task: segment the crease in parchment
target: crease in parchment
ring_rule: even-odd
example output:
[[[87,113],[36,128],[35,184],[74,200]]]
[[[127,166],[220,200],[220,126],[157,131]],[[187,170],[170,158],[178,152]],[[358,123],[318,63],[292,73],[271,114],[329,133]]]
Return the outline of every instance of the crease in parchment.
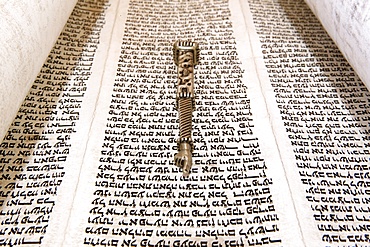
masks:
[[[111,47],[112,39],[114,32],[117,20],[117,16],[119,12],[119,8],[115,8],[115,14],[114,20],[109,33],[110,36],[107,44],[106,50],[102,52],[105,53],[105,59],[102,64],[103,70],[100,76],[99,81],[99,86],[97,95],[94,104],[94,108],[89,126],[85,126],[89,128],[87,139],[83,148],[82,162],[79,168],[78,175],[78,179],[74,190],[71,195],[72,197],[71,210],[69,210],[67,222],[66,226],[64,230],[64,235],[61,243],[63,246],[68,233],[68,227],[69,229],[74,206],[77,193],[80,187],[80,180],[82,176],[82,170],[86,164],[85,159],[86,161],[87,147],[89,146],[90,140],[93,130],[92,128],[94,124],[96,118],[97,112],[97,108],[101,93],[103,83],[103,79],[105,75],[105,70],[109,56]],[[118,5],[119,7],[119,2]]]

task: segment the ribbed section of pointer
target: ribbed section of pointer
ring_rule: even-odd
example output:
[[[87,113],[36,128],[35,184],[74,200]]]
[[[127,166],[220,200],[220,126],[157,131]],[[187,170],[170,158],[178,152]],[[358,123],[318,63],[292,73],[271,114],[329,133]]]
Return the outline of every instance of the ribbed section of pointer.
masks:
[[[180,98],[178,99],[179,109],[179,114],[180,134],[180,138],[191,138],[192,124],[192,110],[193,112],[192,103],[192,99],[190,98]]]
[[[179,41],[179,46],[188,47],[192,47],[196,44],[194,42],[190,41]]]

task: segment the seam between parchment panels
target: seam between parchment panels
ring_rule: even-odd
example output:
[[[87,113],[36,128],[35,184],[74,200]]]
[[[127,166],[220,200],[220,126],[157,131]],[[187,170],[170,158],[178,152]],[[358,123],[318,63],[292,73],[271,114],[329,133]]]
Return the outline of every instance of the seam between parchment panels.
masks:
[[[97,103],[98,103],[100,97],[103,80],[105,74],[105,70],[107,62],[109,57],[111,46],[112,37],[115,29],[114,28],[116,25],[117,17],[119,8],[121,1],[118,1],[117,7],[115,10],[115,15],[112,27],[111,28],[108,46],[106,49],[106,54],[103,65],[103,70],[100,77],[99,81],[100,81],[98,92],[94,105],[94,108],[89,128],[87,140],[85,145],[83,154],[82,159],[82,163],[78,172],[78,178],[76,186],[72,196],[72,209],[74,205],[75,201],[75,197],[77,193],[77,191],[79,187],[82,169],[85,163],[85,158],[88,145],[89,146],[93,123],[95,122],[96,114]],[[63,247],[64,246],[64,242],[66,238],[67,231],[70,224],[71,214],[73,210],[68,210],[70,211],[69,212],[66,227],[64,230],[64,234],[62,242]]]
[[[267,106],[266,96],[264,92],[262,87],[261,80],[259,72],[257,68],[256,58],[253,50],[251,36],[250,37],[248,30],[247,33],[248,38],[250,46],[250,48],[252,55],[252,60],[254,64],[254,68],[256,72],[259,83],[259,88],[263,97],[263,101],[264,101],[266,107],[266,111],[268,116],[270,125],[273,133],[274,142],[276,147],[277,147],[278,151],[279,158],[281,162],[284,174],[285,181],[287,182],[288,188],[293,206],[294,212],[295,217],[299,227],[299,231],[301,235],[302,243],[303,241],[304,246],[306,246],[303,236],[302,228],[299,220],[298,217],[296,206],[292,196],[292,191],[288,180],[286,171],[281,155],[281,151],[279,146],[277,142],[277,139],[275,134],[276,132],[274,126],[271,121],[271,117],[268,105]],[[248,9],[249,11],[249,4],[244,2],[244,0],[239,0],[239,4],[240,4],[243,16],[245,26],[247,29],[248,25],[247,20],[245,14],[245,10]]]

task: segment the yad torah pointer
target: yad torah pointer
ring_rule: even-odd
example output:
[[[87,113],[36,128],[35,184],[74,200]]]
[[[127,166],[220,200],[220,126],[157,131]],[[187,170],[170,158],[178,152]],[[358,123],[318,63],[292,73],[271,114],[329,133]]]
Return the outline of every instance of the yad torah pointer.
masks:
[[[198,43],[189,41],[175,41],[173,48],[173,55],[174,61],[178,68],[177,90],[176,97],[177,108],[179,112],[179,122],[180,136],[177,142],[178,152],[174,158],[175,165],[183,169],[183,176],[188,176],[192,166],[192,153],[194,148],[193,144],[191,130],[192,132],[192,113],[195,107],[194,84],[194,67],[198,64],[199,58],[199,48]]]

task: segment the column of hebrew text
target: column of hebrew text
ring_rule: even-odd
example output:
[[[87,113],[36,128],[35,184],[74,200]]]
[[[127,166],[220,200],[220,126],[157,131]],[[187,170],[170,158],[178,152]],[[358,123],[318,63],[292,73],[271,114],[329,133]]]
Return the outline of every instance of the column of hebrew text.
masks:
[[[274,119],[275,133],[279,142],[280,150],[293,192],[304,238],[314,246],[351,246],[355,243],[365,247],[370,241],[368,233],[370,217],[369,162],[370,155],[369,146],[370,93],[354,72],[320,24],[303,1],[286,1],[250,0],[249,5],[260,43],[258,48],[262,53],[266,76],[265,91],[271,106],[270,111]]]

